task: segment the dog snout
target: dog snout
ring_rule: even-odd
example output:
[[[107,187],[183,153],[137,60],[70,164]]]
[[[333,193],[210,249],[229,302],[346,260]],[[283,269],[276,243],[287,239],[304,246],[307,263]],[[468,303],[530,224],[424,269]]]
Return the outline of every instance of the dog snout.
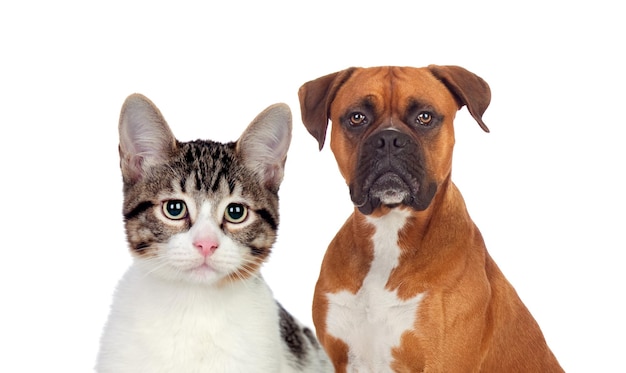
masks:
[[[368,142],[369,147],[374,149],[379,153],[395,155],[405,150],[411,141],[409,136],[402,132],[396,130],[388,129],[379,132],[371,136]]]

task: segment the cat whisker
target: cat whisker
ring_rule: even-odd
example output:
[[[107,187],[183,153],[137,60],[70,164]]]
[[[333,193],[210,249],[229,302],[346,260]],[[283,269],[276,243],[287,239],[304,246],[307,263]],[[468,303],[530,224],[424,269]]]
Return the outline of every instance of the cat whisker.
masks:
[[[231,279],[236,278],[234,279],[242,281],[246,283],[245,279],[257,278],[261,275],[258,272],[258,261],[247,258],[243,258],[243,262],[240,265],[235,271],[231,273]]]
[[[147,277],[154,273],[155,272],[168,265],[168,263],[167,259],[162,257],[163,256],[153,256],[155,257],[145,258],[144,261],[149,262],[156,262],[156,266],[151,263],[152,268],[148,271],[145,272],[143,277]]]

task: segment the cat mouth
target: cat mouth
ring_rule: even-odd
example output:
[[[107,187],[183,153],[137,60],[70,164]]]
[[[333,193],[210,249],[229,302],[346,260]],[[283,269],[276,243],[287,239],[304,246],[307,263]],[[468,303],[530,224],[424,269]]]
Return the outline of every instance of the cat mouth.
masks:
[[[217,272],[210,264],[205,261],[201,264],[190,269],[189,271],[193,273],[207,273],[209,272],[213,273]]]
[[[242,280],[251,276],[254,276],[257,266],[251,262],[246,265],[238,265],[209,257],[203,258],[196,258],[196,260],[180,263],[174,268],[178,275],[179,279],[198,284],[208,285],[222,283],[224,280],[228,282],[233,281]]]
[[[222,279],[224,276],[219,270],[209,264],[207,262],[188,268],[180,274],[184,276],[186,282],[187,281],[198,284],[207,285],[213,284]]]

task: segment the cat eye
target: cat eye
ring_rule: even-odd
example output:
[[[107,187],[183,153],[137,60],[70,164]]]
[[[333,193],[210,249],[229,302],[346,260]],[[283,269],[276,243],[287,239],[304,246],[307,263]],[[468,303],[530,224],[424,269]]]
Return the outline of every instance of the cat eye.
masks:
[[[168,218],[174,220],[179,220],[184,219],[187,215],[187,207],[184,201],[180,200],[169,200],[164,202],[162,207],[164,215]]]
[[[224,213],[224,217],[228,222],[237,224],[245,221],[248,215],[248,210],[246,206],[242,204],[236,203],[230,203],[226,208]]]

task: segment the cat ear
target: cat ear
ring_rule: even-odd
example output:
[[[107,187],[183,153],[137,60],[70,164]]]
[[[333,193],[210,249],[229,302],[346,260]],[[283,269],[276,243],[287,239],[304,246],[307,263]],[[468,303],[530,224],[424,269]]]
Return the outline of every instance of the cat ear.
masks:
[[[242,156],[245,166],[254,171],[266,187],[273,191],[277,192],[283,177],[285,163],[288,149],[291,141],[292,123],[292,117],[290,107],[282,102],[270,106],[258,115],[245,130],[237,142],[237,152]]]
[[[176,139],[159,110],[148,98],[140,94],[132,94],[125,101],[121,110],[119,125],[120,144],[119,142],[120,164],[124,180],[133,183],[141,179],[152,166],[163,163],[176,148]]]

